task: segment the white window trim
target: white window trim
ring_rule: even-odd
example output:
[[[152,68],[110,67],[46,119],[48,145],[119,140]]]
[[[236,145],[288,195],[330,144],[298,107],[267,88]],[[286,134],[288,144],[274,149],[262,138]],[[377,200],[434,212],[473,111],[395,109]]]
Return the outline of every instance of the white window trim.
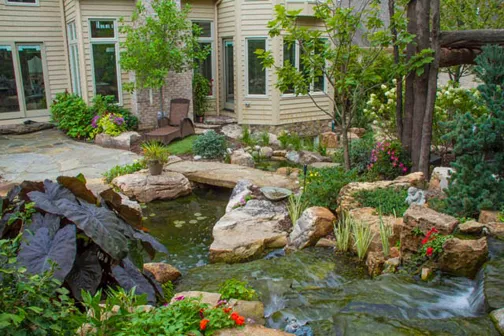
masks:
[[[11,2],[8,0],[4,0],[5,4],[5,5],[14,6],[27,6],[29,7],[40,6],[39,0],[36,0],[35,3],[25,3],[15,2]]]
[[[80,58],[78,44],[78,39],[76,30],[76,26],[75,19],[67,23],[68,52],[69,62],[70,68],[71,82],[72,92],[82,97],[81,77],[80,70]],[[72,65],[74,60],[76,63],[73,68]],[[71,57],[75,55],[75,60]]]
[[[217,82],[216,77],[217,70],[216,67],[216,57],[217,57],[216,53],[215,42],[214,23],[212,20],[204,19],[191,19],[191,23],[198,22],[210,22],[210,29],[211,37],[199,37],[197,42],[204,43],[210,43],[211,47],[211,66],[212,76],[213,82],[211,83],[212,89],[212,94],[207,96],[209,98],[216,98],[215,93],[215,86]]]
[[[309,95],[314,96],[324,96],[327,94],[327,90],[328,84],[326,76],[324,74],[324,89],[321,91],[314,91],[314,81],[311,82],[310,85]],[[300,47],[298,41],[295,41],[294,44],[295,58],[295,62],[294,66],[299,72],[300,58]],[[301,97],[308,97],[308,94],[301,94],[297,95],[294,93],[282,93],[281,96],[282,98]],[[284,64],[285,59],[285,55],[282,54],[282,64]],[[284,49],[285,40],[283,40],[282,47],[282,53]],[[325,39],[324,37],[320,39]]]
[[[89,49],[91,64],[92,79],[93,89],[93,96],[96,96],[96,84],[94,63],[93,48],[93,44],[115,44],[116,60],[116,70],[118,89],[118,105],[123,106],[122,77],[120,65],[120,49],[118,33],[118,22],[117,18],[105,17],[94,17],[88,19],[89,38],[90,42],[89,44],[90,50]],[[114,21],[114,38],[93,38],[91,30],[91,22],[94,21]]]
[[[249,40],[265,40],[265,51],[269,51],[268,43],[269,39],[265,36],[251,36],[245,38],[245,77],[245,98],[268,98],[269,90],[269,83],[268,79],[269,71],[267,67],[265,70],[265,94],[249,94],[249,70],[248,65],[249,67],[248,46]]]

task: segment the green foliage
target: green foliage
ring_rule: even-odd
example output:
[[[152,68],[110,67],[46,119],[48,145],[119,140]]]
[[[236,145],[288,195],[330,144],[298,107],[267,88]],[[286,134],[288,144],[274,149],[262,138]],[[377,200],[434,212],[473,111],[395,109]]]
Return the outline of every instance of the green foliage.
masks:
[[[504,48],[497,46],[485,46],[483,52],[476,59],[477,66],[475,70],[483,84],[478,87],[482,102],[489,111],[489,115],[476,116],[470,113],[461,114],[453,122],[449,123],[450,132],[444,139],[455,142],[454,151],[457,160],[451,165],[455,168],[447,190],[447,212],[458,217],[470,217],[477,218],[479,211],[484,209],[499,210],[504,204],[504,149]]]
[[[448,213],[447,209],[448,205],[447,200],[444,198],[431,198],[430,200],[429,198],[428,204],[429,208],[441,213]]]
[[[222,300],[228,300],[233,299],[250,301],[256,299],[257,295],[254,289],[249,286],[247,282],[243,281],[240,281],[236,279],[228,279],[219,286],[219,291],[218,291],[221,296]]]
[[[301,216],[303,212],[307,207],[307,203],[305,199],[303,198],[303,194],[301,193],[295,194],[293,193],[289,198],[287,207],[292,224],[295,225],[297,221]]]
[[[78,311],[69,295],[69,291],[61,287],[61,283],[52,277],[52,271],[48,271],[42,274],[30,275],[25,268],[19,266],[16,259],[16,255],[21,239],[21,235],[13,240],[0,240],[0,333],[7,336],[36,335],[73,335],[80,324],[77,318]]]
[[[360,260],[364,260],[365,258],[373,237],[370,226],[366,223],[357,222],[353,221],[352,230],[354,245],[357,251],[358,257]]]
[[[303,142],[299,135],[295,133],[291,133],[284,131],[282,131],[278,137],[278,139],[281,143],[281,147],[285,149],[289,148],[297,151],[301,150],[303,146]]]
[[[409,171],[410,163],[409,157],[399,141],[394,141],[392,142],[386,141],[384,142],[377,142],[374,149],[371,152],[370,162],[368,166],[368,178],[374,180],[393,180],[399,176],[404,175]]]
[[[278,137],[279,142],[280,140],[281,148],[286,149],[289,143],[289,136],[288,132],[284,131],[282,131]]]
[[[355,182],[360,180],[360,179],[356,170],[346,171],[340,167],[336,167],[330,168],[310,171],[307,175],[306,182],[306,188],[303,193],[303,198],[306,200],[308,207],[315,206],[319,206],[326,207],[333,210],[337,208],[337,199],[340,189],[351,182]],[[300,184],[303,185],[304,181]]]
[[[370,163],[371,153],[375,146],[374,138],[374,134],[371,132],[367,132],[363,138],[351,141],[349,151],[351,164],[351,168],[357,170],[360,175],[367,171],[369,163]],[[344,164],[343,154],[343,149],[339,148],[334,155],[334,162]]]
[[[382,216],[382,212],[380,210],[379,212],[379,216],[380,228],[379,226],[380,233],[380,237],[382,244],[383,253],[386,259],[389,255],[390,251],[389,241],[390,239],[393,235],[393,229],[391,225],[385,223]]]
[[[396,108],[397,104],[396,99],[396,80],[394,79],[391,85],[382,84],[374,93],[370,94],[369,98],[363,111],[369,120],[377,122],[383,132],[389,137],[395,137],[396,133]]]
[[[243,125],[242,128],[242,132],[241,141],[247,146],[254,146],[256,143],[256,141],[252,135],[248,126],[247,125]]]
[[[193,145],[196,140],[198,137],[197,135],[193,135],[183,139],[175,141],[171,143],[167,146],[168,151],[173,155],[178,155],[191,154],[192,152]]]
[[[218,134],[215,131],[211,130],[201,135],[193,142],[193,152],[195,155],[199,155],[203,157],[203,158],[212,159],[222,158],[226,151],[227,144],[225,136]]]
[[[269,146],[270,144],[270,140],[269,133],[266,131],[262,131],[260,135],[260,145],[263,146]]]
[[[336,238],[336,242],[337,250],[341,252],[348,252],[350,245],[350,239],[353,225],[354,221],[347,213],[343,213],[339,219],[338,224],[334,226],[334,233]]]
[[[160,143],[156,141],[149,141],[142,144],[141,147],[143,151],[145,161],[157,161],[160,163],[165,164],[168,160],[170,154],[167,147]]]
[[[175,291],[173,283],[171,281],[165,282],[167,283],[162,284],[162,286],[164,297],[166,302],[170,302],[170,300],[174,297],[175,293]]]
[[[131,174],[143,169],[147,168],[145,160],[140,160],[130,164],[120,166],[118,165],[112,168],[108,171],[103,174],[103,175],[105,179],[106,183],[111,183],[113,179],[117,178],[115,177]]]
[[[443,252],[443,246],[446,241],[453,238],[453,236],[451,235],[441,235],[437,233],[434,233],[428,237],[428,241],[423,244],[421,249],[420,249],[419,253],[423,256],[435,257],[439,255]],[[429,252],[429,249],[432,249],[431,252]]]
[[[419,227],[414,227],[411,232],[412,232],[414,236],[419,237],[424,235],[422,231]]]
[[[96,131],[98,133],[104,133],[113,137],[117,136],[126,131],[126,124],[122,115],[118,114],[106,114],[98,119]]]
[[[193,89],[193,106],[194,112],[196,116],[204,116],[209,108],[208,97],[211,91],[211,85],[207,78],[200,73],[196,71],[193,76],[193,83],[192,81]]]
[[[91,122],[95,114],[87,106],[83,99],[77,95],[65,92],[57,94],[56,98],[51,106],[51,110],[52,120],[57,123],[57,127],[69,136],[73,138],[84,139],[88,138],[93,130]]]
[[[354,196],[357,201],[364,207],[371,207],[379,210],[384,215],[395,215],[402,216],[409,206],[405,201],[408,195],[406,189],[397,190],[390,188],[380,189],[364,190],[357,192]]]

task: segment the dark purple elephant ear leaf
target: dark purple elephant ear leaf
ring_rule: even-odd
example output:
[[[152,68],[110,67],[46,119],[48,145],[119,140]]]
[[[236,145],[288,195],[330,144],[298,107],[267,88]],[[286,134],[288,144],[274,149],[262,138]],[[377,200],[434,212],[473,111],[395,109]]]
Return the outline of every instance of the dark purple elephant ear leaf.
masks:
[[[156,303],[156,292],[151,283],[129,259],[125,259],[122,261],[122,265],[114,266],[112,269],[112,274],[114,278],[121,287],[128,291],[130,291],[134,286],[136,289],[136,294],[140,295],[145,294],[150,305]]]
[[[60,185],[49,180],[44,181],[45,192],[33,191],[28,193],[28,196],[32,202],[36,202],[35,203],[36,208],[42,209],[43,211],[59,215],[63,215],[62,210],[56,205],[57,201],[62,200],[67,200],[75,203],[76,199],[74,195],[67,189]]]
[[[33,236],[37,231],[37,230],[44,227],[48,229],[51,237],[53,237],[60,227],[60,218],[59,216],[48,213],[45,216],[39,213],[32,214],[31,223],[24,228],[24,232],[29,231]]]
[[[72,268],[75,260],[77,247],[76,240],[76,229],[74,225],[68,225],[51,236],[48,228],[42,227],[33,236],[27,235],[26,240],[21,245],[20,251],[18,255],[18,260],[19,264],[25,267],[30,274],[42,274],[47,271],[51,270],[53,262],[55,264],[53,277],[63,282],[65,278]]]
[[[125,231],[131,228],[119,219],[112,211],[84,202],[80,204],[69,200],[64,199],[56,202],[57,206],[65,217],[71,221],[90,238],[105,252],[111,257],[116,260],[122,260],[128,253],[128,240],[125,235]]]
[[[166,247],[162,244],[159,241],[149,234],[141,231],[135,231],[134,236],[134,238],[139,240],[143,243],[142,244],[151,257],[152,258],[154,258],[155,251],[168,255],[169,253]]]
[[[86,187],[86,182],[82,180],[82,179],[78,177],[73,177],[61,176],[57,178],[58,183],[66,188],[72,192],[77,198],[82,199],[91,204],[96,205],[98,201],[94,194]]]
[[[81,302],[82,298],[81,292],[84,290],[88,291],[93,295],[95,294],[102,280],[102,273],[103,271],[97,254],[99,250],[98,246],[93,244],[92,246],[78,256],[72,269],[66,278],[66,283],[69,287],[73,296]]]

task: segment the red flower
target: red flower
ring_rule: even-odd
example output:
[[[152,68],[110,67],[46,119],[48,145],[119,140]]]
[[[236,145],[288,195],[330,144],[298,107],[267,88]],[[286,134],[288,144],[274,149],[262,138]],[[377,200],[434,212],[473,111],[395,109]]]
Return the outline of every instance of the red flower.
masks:
[[[238,326],[241,326],[245,324],[245,318],[243,316],[239,316],[235,321]]]
[[[421,245],[425,245],[429,240],[429,237],[427,237],[423,239],[421,243],[423,244]]]
[[[231,312],[232,308],[228,307],[229,308],[225,308],[222,310],[226,313],[227,313]]]
[[[235,312],[234,311],[231,315],[231,319],[233,319],[235,321],[241,316],[237,313]]]
[[[434,251],[434,249],[432,247],[428,247],[426,251],[426,256],[431,257]]]
[[[200,321],[200,330],[204,331],[206,329],[207,325],[210,321],[208,319],[204,319]]]

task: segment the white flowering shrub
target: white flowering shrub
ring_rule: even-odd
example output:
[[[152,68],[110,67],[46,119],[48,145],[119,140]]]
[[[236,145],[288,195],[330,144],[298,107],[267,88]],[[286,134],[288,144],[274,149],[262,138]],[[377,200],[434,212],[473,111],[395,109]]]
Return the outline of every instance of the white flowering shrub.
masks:
[[[378,93],[371,94],[364,110],[365,115],[376,124],[389,136],[393,136],[396,131],[396,118],[395,114],[396,104],[396,80],[394,79],[392,87],[382,84]]]

